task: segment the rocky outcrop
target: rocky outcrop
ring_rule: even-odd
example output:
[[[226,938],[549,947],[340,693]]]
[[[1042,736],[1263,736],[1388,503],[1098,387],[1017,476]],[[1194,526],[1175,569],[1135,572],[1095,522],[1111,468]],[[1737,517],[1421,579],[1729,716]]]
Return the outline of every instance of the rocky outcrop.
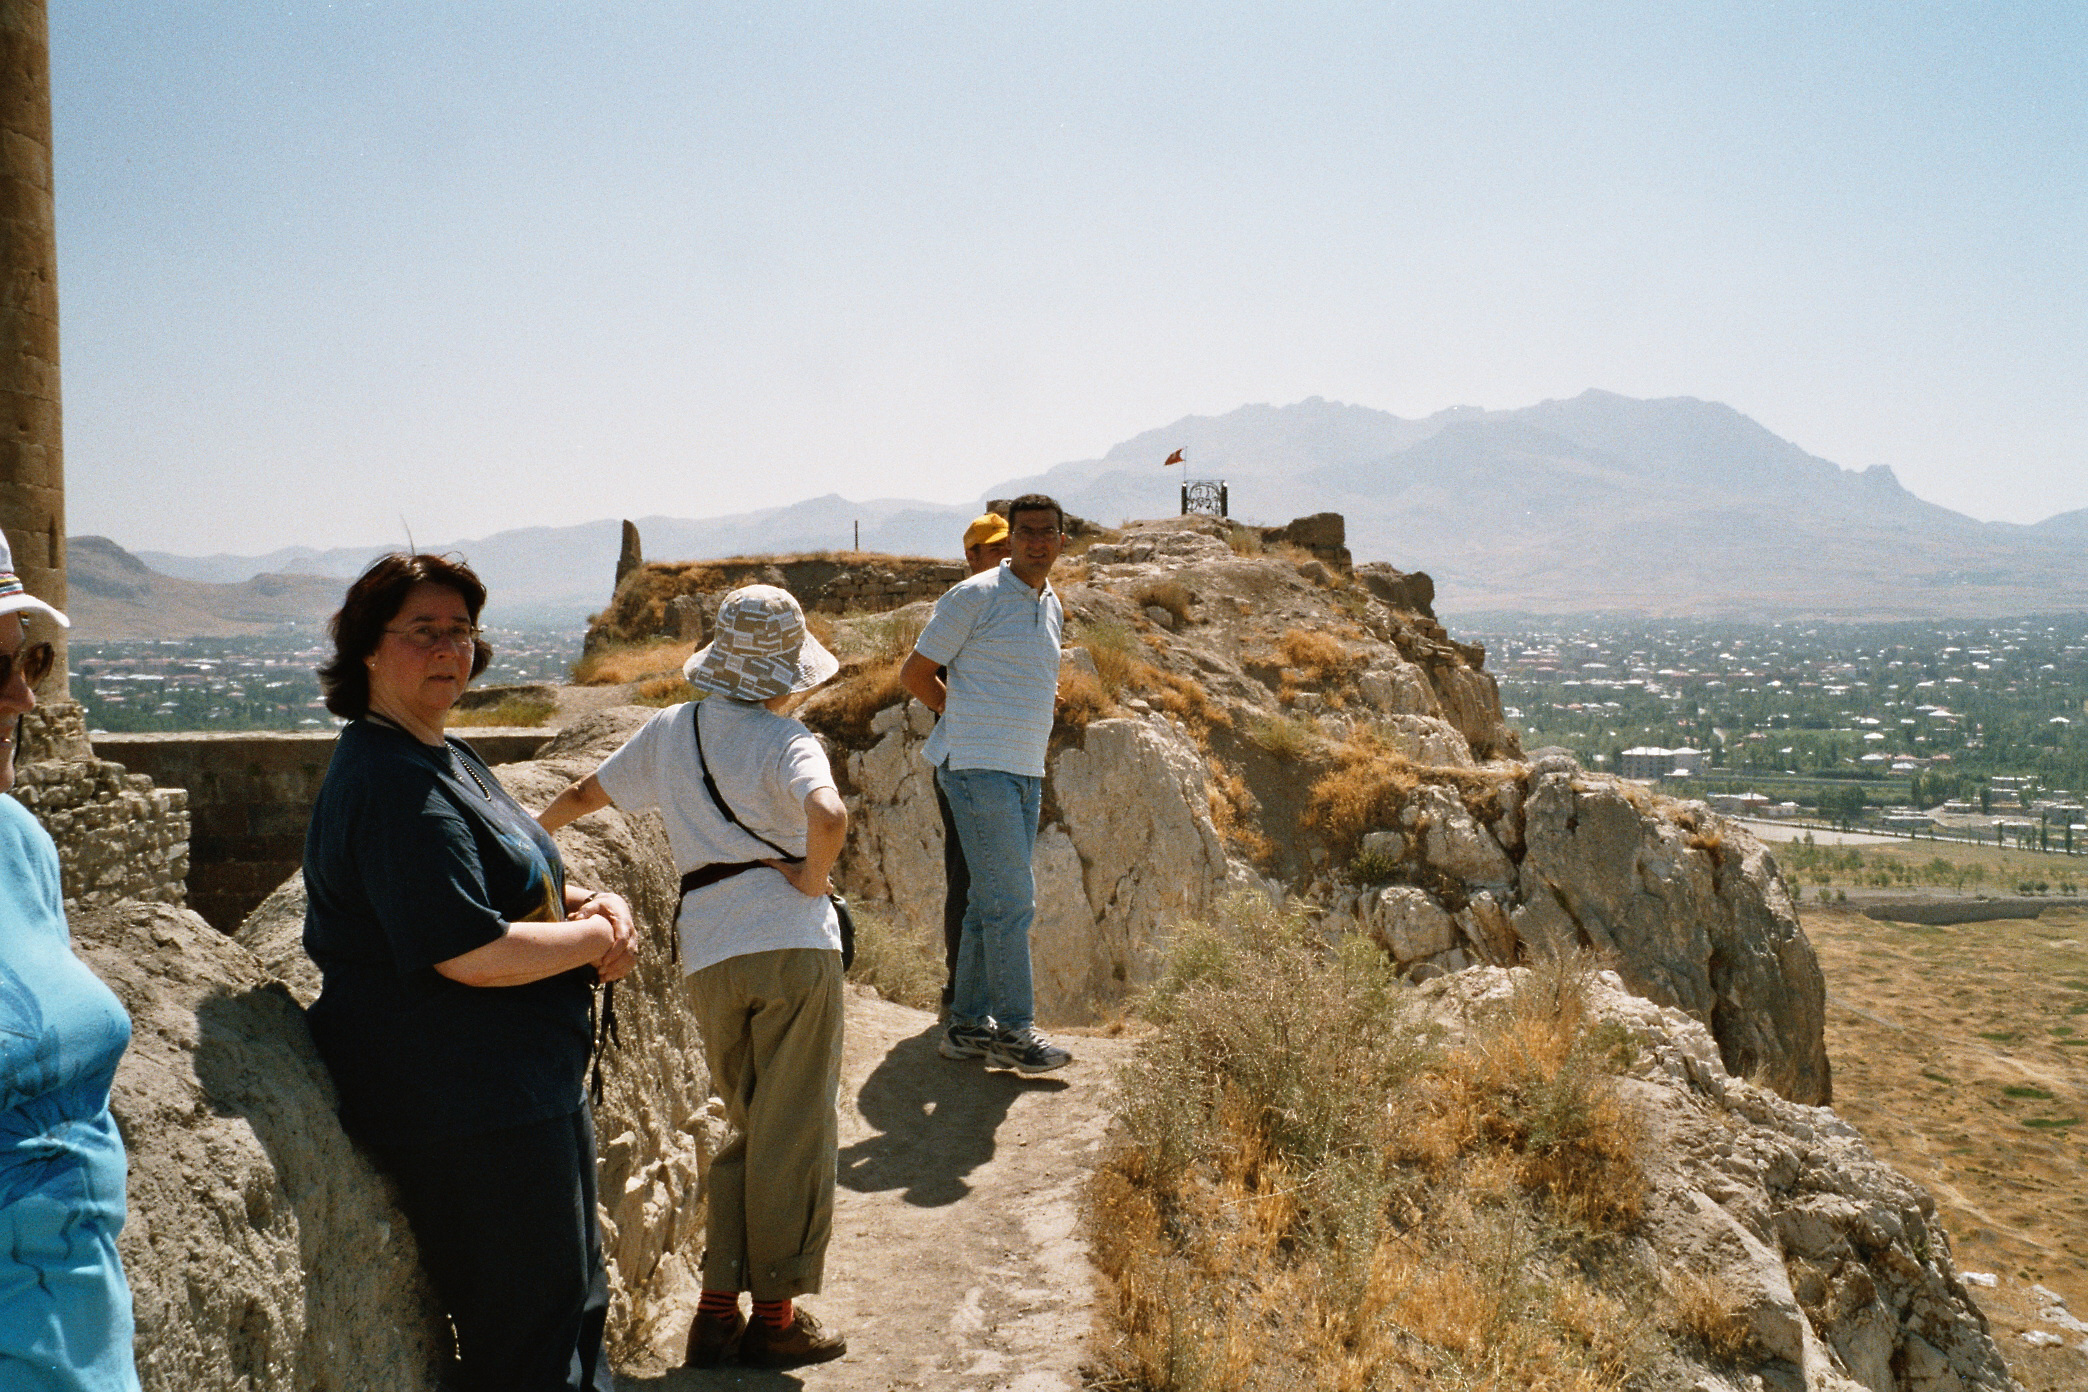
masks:
[[[1182,919],[1208,913],[1233,872],[1209,813],[1205,763],[1192,741],[1165,715],[1150,713],[1094,721],[1053,748],[1048,765],[1046,812],[1033,858],[1038,913],[1033,935],[1037,1012],[1046,1021],[1082,1021],[1157,975],[1167,932]],[[943,910],[942,833],[929,767],[919,755],[933,724],[924,706],[913,702],[881,711],[873,720],[874,745],[845,757],[853,831],[839,877],[848,893],[887,901],[912,932],[940,937]]]
[[[377,1172],[339,1129],[330,1082],[288,988],[251,955],[189,911],[161,904],[131,903],[74,916],[75,949],[120,998],[133,1020],[133,1041],[116,1076],[111,1103],[129,1152],[128,1220],[119,1242],[136,1307],[138,1369],[147,1392],[229,1388],[282,1392],[378,1388],[434,1392],[436,1361],[448,1342],[421,1278],[413,1237]]]
[[[1758,1080],[1787,1097],[1816,1104],[1831,1100],[1831,1087],[1823,1037],[1825,992],[1816,956],[1800,928],[1786,887],[1758,840],[1698,803],[1657,809],[1649,797],[1620,782],[1555,768],[1533,775],[1526,803],[1520,905],[1512,915],[1518,936],[1525,944],[1550,952],[1582,945],[1613,954],[1632,989],[1658,1003],[1680,1008],[1711,1028],[1729,1072]]]
[[[1205,912],[1224,884],[1256,877],[1237,852],[1230,862],[1209,815],[1212,770],[1223,776],[1269,845],[1261,867],[1328,909],[1328,929],[1371,935],[1415,978],[1586,946],[1609,953],[1630,988],[1699,1019],[1717,1039],[1726,1065],[1804,1103],[1826,1102],[1832,1093],[1822,1035],[1824,984],[1774,864],[1749,834],[1698,806],[1684,807],[1578,768],[1569,757],[1523,761],[1480,647],[1452,639],[1429,614],[1394,604],[1416,598],[1399,572],[1364,566],[1351,583],[1317,563],[1235,554],[1225,523],[1185,517],[1130,528],[1087,549],[1085,580],[1064,583],[1070,662],[1092,679],[1121,672],[1117,713],[1057,732],[1048,767],[1047,812],[1035,858],[1040,912],[1034,947],[1041,1010],[1063,1021],[1087,1020],[1152,976],[1160,943],[1178,918]],[[931,727],[926,710],[893,705],[870,718],[871,743],[841,756],[856,814],[843,873],[852,892],[891,903],[916,933],[940,934],[941,829],[920,747]],[[1377,760],[1386,786],[1404,789],[1352,843],[1315,841],[1305,803],[1327,770],[1326,747],[1351,739],[1349,759]],[[1285,717],[1306,723],[1307,752],[1275,752],[1258,733]],[[1146,613],[1162,597],[1172,606],[1163,625]]]
[[[1417,979],[1479,963],[1503,965],[1585,949],[1604,954],[1633,992],[1684,1011],[1711,1031],[1726,1068],[1802,1103],[1831,1101],[1831,1074],[1824,1043],[1825,982],[1774,861],[1750,833],[1698,804],[1674,803],[1610,776],[1584,774],[1570,758],[1553,755],[1529,765],[1494,763],[1459,785],[1420,777],[1381,830],[1366,834],[1361,843],[1380,888],[1330,892],[1330,928],[1369,932]],[[1458,926],[1447,942],[1437,927],[1446,918]]]
[[[2018,1392],[1986,1323],[1956,1267],[1932,1197],[1876,1158],[1860,1135],[1825,1107],[1802,1106],[1727,1073],[1719,1046],[1695,1019],[1643,999],[1612,973],[1601,973],[1586,987],[1592,1014],[1628,1033],[1633,1058],[1620,1085],[1645,1133],[1638,1159],[1650,1192],[1642,1231],[1667,1281],[1693,1282],[1739,1321],[1748,1353],[1740,1384],[1721,1368],[1698,1368],[1697,1388],[1752,1386],[1796,1392]],[[1515,972],[1482,968],[1423,985],[1423,997],[1455,1038],[1474,1015],[1513,993]]]

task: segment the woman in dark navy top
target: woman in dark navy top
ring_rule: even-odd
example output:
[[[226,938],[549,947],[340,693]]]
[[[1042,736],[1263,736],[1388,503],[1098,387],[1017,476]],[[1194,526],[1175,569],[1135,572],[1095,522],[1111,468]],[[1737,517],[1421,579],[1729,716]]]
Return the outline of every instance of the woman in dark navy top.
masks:
[[[346,718],[307,832],[305,947],[324,977],[308,1023],[338,1087],[343,1123],[395,1176],[430,1278],[457,1334],[454,1385],[464,1392],[611,1392],[614,1383],[601,1344],[608,1299],[596,1220],[594,1135],[584,1090],[592,988],[627,972],[634,962],[631,914],[621,897],[567,886],[556,847],[465,742],[443,735],[448,709],[491,656],[476,627],[486,590],[467,566],[431,555],[382,557],[356,581],[331,625],[336,654],[320,671],[329,709]]]

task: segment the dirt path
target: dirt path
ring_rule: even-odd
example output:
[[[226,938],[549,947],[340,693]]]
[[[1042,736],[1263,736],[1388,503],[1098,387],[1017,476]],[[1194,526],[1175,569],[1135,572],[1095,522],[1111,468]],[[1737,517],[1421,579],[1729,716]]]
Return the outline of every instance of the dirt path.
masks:
[[[944,1392],[1070,1392],[1077,1387],[1092,1317],[1092,1279],[1079,1223],[1080,1186],[1102,1147],[1114,1068],[1133,1047],[1124,1039],[1065,1037],[1077,1060],[1061,1072],[1032,1079],[938,1057],[931,1015],[866,996],[851,996],[842,1089],[840,1186],[825,1292],[804,1302],[828,1327],[847,1334],[851,1353],[835,1363],[781,1373],[734,1368],[618,1380],[622,1392],[695,1392],[715,1388],[866,1392],[916,1388]]]

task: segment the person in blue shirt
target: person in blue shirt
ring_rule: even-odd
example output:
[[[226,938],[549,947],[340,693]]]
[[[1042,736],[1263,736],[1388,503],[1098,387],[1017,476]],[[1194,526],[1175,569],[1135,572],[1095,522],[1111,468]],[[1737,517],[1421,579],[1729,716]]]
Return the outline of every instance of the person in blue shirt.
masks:
[[[64,914],[58,857],[53,840],[18,801],[0,795],[0,1387],[10,1392],[136,1392],[132,1301],[115,1243],[126,1213],[126,1156],[109,1104],[111,1084],[131,1033],[129,1018],[111,991],[73,954]],[[27,593],[0,538],[0,791],[13,786],[19,719],[37,703],[32,687],[50,672],[55,652],[48,642],[29,642],[27,619],[34,613],[65,626],[66,616]]]
[[[1045,758],[1055,716],[1063,609],[1047,578],[1065,543],[1063,509],[1048,496],[1026,493],[1007,506],[1012,549],[1009,559],[952,587],[940,599],[899,673],[902,685],[940,717],[923,750],[961,841],[970,880],[951,1005],[938,1052],[950,1059],[983,1058],[988,1065],[1034,1074],[1063,1067],[1073,1056],[1034,1028],[1030,934],[1036,907],[1031,861],[1038,829]]]
[[[595,1137],[585,1092],[593,987],[626,974],[635,961],[630,910],[621,897],[568,885],[556,846],[467,744],[443,734],[450,707],[491,656],[476,625],[486,590],[466,565],[439,556],[383,556],[355,582],[331,625],[336,653],[319,672],[329,709],[346,719],[309,823],[304,863],[308,904],[303,944],[324,980],[307,1022],[338,1089],[341,1121],[393,1177],[431,1282],[457,1336],[450,1385],[462,1392],[612,1392],[615,1381],[602,1345],[609,1300],[597,1219]]]

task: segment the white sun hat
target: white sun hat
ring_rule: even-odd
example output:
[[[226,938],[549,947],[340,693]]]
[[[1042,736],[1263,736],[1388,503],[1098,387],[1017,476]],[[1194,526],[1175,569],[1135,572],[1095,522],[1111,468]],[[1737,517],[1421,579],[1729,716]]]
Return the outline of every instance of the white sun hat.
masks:
[[[35,611],[44,614],[63,627],[70,627],[69,619],[53,606],[29,593],[15,571],[11,548],[4,535],[0,533],[0,614],[22,611]]]
[[[788,591],[774,586],[751,585],[733,591],[720,603],[712,643],[692,656],[683,668],[684,677],[698,690],[742,701],[757,702],[819,686],[839,671],[839,660],[807,632],[800,604]]]

